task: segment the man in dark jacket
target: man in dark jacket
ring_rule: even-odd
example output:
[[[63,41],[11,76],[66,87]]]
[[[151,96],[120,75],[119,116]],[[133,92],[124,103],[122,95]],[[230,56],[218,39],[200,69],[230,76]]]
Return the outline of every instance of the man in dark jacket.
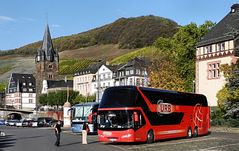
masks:
[[[55,133],[56,139],[55,145],[58,146],[60,145],[60,139],[61,127],[61,123],[59,120],[54,126]]]

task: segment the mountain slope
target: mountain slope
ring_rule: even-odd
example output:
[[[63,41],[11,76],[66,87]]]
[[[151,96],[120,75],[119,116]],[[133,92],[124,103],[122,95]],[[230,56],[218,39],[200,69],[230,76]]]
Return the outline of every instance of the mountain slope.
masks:
[[[60,37],[53,40],[54,46],[58,51],[73,50],[81,48],[97,45],[108,44],[118,44],[119,48],[130,48],[128,49],[139,48],[150,45],[159,37],[172,37],[176,32],[178,27],[177,23],[169,19],[164,18],[150,15],[151,16],[146,16],[131,18],[121,18],[110,24],[81,33],[69,36]],[[0,52],[0,54],[15,54],[30,55],[34,55],[41,45],[41,41],[18,48],[18,49],[11,50],[4,52]]]

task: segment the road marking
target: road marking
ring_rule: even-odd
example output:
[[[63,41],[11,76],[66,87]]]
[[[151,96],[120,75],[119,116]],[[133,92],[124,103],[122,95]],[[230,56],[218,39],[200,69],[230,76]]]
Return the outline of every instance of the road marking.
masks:
[[[230,146],[234,146],[239,145],[239,143],[234,143],[236,144],[230,144],[218,146],[212,147],[201,149],[199,150],[202,151],[207,151],[213,149],[222,148]]]
[[[212,137],[211,138],[197,139],[198,140],[194,139],[186,141],[174,142],[168,142],[164,143],[163,141],[163,143],[159,142],[153,143],[155,144],[150,144],[150,145],[148,144],[143,146],[135,147],[126,148],[130,150],[131,149],[139,149],[151,147],[161,146],[170,145],[175,145],[187,143],[196,142],[202,141],[215,140],[219,139],[220,138]]]

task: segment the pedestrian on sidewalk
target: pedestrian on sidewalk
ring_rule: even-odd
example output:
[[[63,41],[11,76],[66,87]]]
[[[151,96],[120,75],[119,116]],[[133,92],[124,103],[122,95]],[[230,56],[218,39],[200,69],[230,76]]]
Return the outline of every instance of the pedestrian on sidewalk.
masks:
[[[61,123],[59,119],[58,122],[54,125],[54,129],[56,138],[55,146],[59,146],[60,144],[60,139],[61,127]]]
[[[82,144],[87,144],[87,133],[89,132],[89,128],[87,123],[85,122],[83,123],[82,134]]]

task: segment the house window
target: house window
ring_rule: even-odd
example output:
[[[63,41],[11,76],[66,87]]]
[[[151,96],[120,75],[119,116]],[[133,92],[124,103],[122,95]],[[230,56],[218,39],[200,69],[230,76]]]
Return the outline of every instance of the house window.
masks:
[[[29,86],[32,86],[32,83],[29,83]]]
[[[130,70],[130,74],[133,75],[134,74],[134,70],[132,70],[134,69]]]
[[[33,99],[29,99],[29,103],[33,103]]]
[[[33,96],[30,92],[29,97],[33,97]]]
[[[220,72],[219,67],[220,69],[220,63],[218,62],[214,62],[216,63],[209,63],[208,66],[208,79],[216,79],[220,78]]]
[[[140,69],[136,69],[136,74],[140,75]]]
[[[25,88],[23,88],[23,92],[26,92],[28,90]]]
[[[129,84],[132,85],[133,85],[133,78],[129,78]]]
[[[210,45],[211,46],[206,46],[205,49],[205,53],[211,53],[212,51],[212,46]]]
[[[53,79],[53,75],[49,74],[51,75],[48,75],[48,77],[49,79]]]
[[[24,86],[27,84],[24,82],[23,85]]]
[[[140,86],[140,78],[137,78],[136,81],[136,86]]]
[[[53,69],[53,65],[51,64],[47,67],[49,67],[49,69]]]
[[[218,45],[217,43],[218,51],[221,51],[225,50],[225,43],[219,43]]]

